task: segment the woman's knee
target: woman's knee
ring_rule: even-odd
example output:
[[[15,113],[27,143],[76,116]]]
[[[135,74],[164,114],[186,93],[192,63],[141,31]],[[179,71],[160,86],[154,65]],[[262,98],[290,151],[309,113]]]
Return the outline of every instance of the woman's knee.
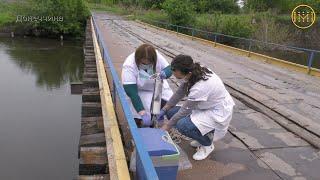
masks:
[[[192,123],[190,119],[190,117],[186,117],[181,119],[177,122],[176,127],[179,132],[186,134],[185,133],[193,130],[193,128],[188,124]]]
[[[176,125],[177,130],[180,132],[184,132],[185,130],[185,119],[182,119],[178,121]]]
[[[180,107],[176,106],[172,108],[167,111],[167,118],[170,119],[172,118],[170,117],[172,117],[179,111]]]

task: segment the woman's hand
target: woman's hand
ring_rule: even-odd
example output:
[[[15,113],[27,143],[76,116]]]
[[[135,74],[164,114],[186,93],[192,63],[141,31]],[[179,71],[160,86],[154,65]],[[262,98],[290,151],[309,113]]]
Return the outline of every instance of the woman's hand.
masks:
[[[161,71],[159,75],[160,79],[167,79],[167,77],[164,71]]]
[[[160,128],[163,130],[168,131],[172,128],[171,127],[168,123],[164,123],[162,127]]]
[[[150,127],[152,123],[151,120],[151,114],[143,110],[144,111],[140,111],[139,114],[141,117],[143,126],[148,127],[149,125]]]
[[[164,114],[165,116],[167,111],[163,108],[160,110],[160,113],[157,118],[158,121],[163,121],[164,119]]]
[[[141,116],[142,116],[147,112],[144,110],[142,110],[137,113]]]

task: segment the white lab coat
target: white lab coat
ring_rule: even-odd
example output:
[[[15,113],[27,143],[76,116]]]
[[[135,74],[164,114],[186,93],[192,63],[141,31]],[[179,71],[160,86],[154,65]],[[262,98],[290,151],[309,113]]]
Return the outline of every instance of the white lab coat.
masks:
[[[138,95],[139,95],[144,107],[147,112],[150,112],[151,104],[154,88],[154,80],[149,79],[150,75],[144,71],[143,70],[139,70],[135,62],[135,53],[131,53],[126,59],[123,65],[122,70],[122,83],[123,85],[130,84],[137,84],[138,88]],[[170,65],[169,64],[163,56],[156,50],[157,56],[156,72],[159,73],[163,69]],[[163,99],[167,101],[172,97],[173,93],[166,79],[163,81],[162,98]],[[133,114],[134,118],[141,118],[141,116],[135,110],[130,98],[127,95],[127,101],[128,99],[130,105],[131,111]]]
[[[210,74],[211,76],[205,81],[202,80],[193,85],[187,98],[192,101],[200,101],[195,109],[193,109],[190,117],[192,121],[199,130],[203,136],[204,135],[215,129],[213,141],[216,141],[224,137],[227,132],[228,127],[231,120],[232,119],[233,107],[235,104],[232,98],[226,89],[221,79],[215,74]]]

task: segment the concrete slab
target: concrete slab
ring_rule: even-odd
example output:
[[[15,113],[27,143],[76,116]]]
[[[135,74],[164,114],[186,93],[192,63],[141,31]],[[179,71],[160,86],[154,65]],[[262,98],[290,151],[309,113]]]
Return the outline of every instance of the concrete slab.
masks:
[[[320,151],[314,149],[310,147],[299,147],[295,148],[289,148],[273,149],[258,151],[254,152],[257,156],[278,174],[281,178],[286,179],[291,179],[298,180],[308,179],[313,180],[320,179],[320,174],[319,170],[320,164]]]
[[[291,133],[284,130],[272,132],[264,130],[238,131],[232,131],[231,129],[231,132],[247,145],[249,149],[254,150],[268,148],[277,148],[303,146],[310,146],[309,144],[300,138]]]
[[[242,103],[238,101],[236,101],[235,111],[233,115],[233,119],[231,122],[231,126],[229,129],[232,134],[238,137],[242,141],[252,150],[267,148],[272,148],[287,147],[294,146],[292,147],[301,146],[310,146],[307,142],[301,139],[301,138],[286,130],[267,116],[248,107]]]
[[[196,161],[192,159],[192,156],[195,151],[195,149],[190,146],[187,141],[183,141],[180,145],[185,150],[188,155],[190,161],[192,162],[193,168],[188,170],[180,171],[177,179],[185,180],[206,179],[210,180],[219,179],[240,179],[238,180],[257,179],[261,180],[280,179],[277,175],[262,162],[258,159],[238,140],[228,133],[225,138],[221,141],[217,142],[215,146],[215,150],[206,160],[200,161]]]

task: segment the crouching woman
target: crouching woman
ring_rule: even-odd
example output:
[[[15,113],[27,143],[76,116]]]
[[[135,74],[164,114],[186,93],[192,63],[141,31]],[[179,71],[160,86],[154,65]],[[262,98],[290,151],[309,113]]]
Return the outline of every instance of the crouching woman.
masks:
[[[175,126],[180,133],[193,139],[190,145],[197,148],[197,152],[192,156],[196,160],[202,160],[208,157],[214,149],[214,142],[224,137],[227,132],[228,127],[232,117],[234,102],[232,98],[226,89],[221,79],[212,71],[205,67],[201,67],[199,63],[194,63],[192,57],[185,55],[178,55],[172,61],[171,66],[174,76],[181,81],[178,89],[162,109],[158,119],[161,120],[166,115],[169,120],[160,128],[167,130]],[[181,107],[177,107],[176,104],[186,96],[186,100]]]

